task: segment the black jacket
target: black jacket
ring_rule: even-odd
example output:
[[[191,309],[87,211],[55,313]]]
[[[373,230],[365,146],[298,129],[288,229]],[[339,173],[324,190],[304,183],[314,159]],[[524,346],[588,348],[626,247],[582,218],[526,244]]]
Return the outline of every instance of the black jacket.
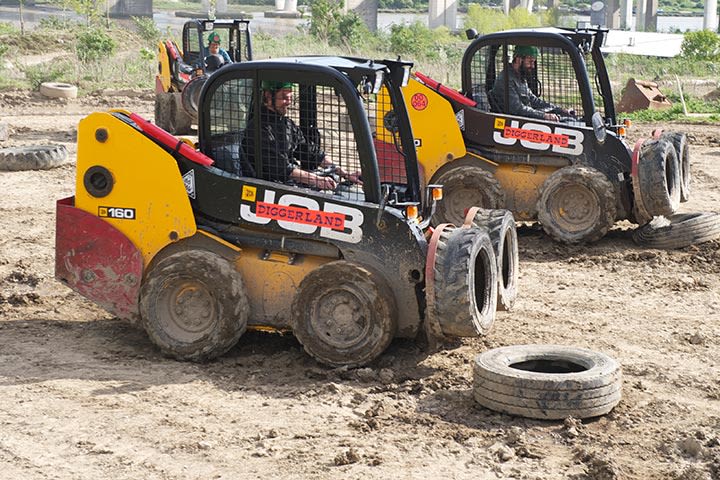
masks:
[[[315,170],[326,156],[317,142],[308,142],[299,127],[288,117],[277,113],[268,109],[263,105],[260,110],[260,131],[261,157],[262,163],[258,176],[265,180],[285,182],[289,180],[292,169],[301,168],[305,170]],[[256,120],[253,114],[248,120],[243,142],[244,151],[251,163],[256,166],[255,149],[255,128]]]

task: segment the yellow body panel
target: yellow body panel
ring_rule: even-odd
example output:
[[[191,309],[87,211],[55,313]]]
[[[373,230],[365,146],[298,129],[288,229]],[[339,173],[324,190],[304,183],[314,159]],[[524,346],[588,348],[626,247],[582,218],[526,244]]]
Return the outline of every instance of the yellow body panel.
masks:
[[[77,176],[75,202],[76,207],[103,218],[127,236],[141,252],[146,267],[155,255],[164,247],[173,242],[193,235],[197,230],[188,196],[177,164],[173,157],[159,146],[129,125],[109,113],[94,113],[80,121],[78,132]],[[89,194],[84,184],[85,173],[93,166],[107,167],[113,178],[113,187],[109,194],[99,199]],[[100,129],[107,130],[107,141],[96,140],[96,132]],[[119,218],[112,212],[119,212],[126,218]]]
[[[171,86],[170,65],[170,61],[166,46],[165,46],[164,42],[158,42],[157,46],[158,48],[158,63],[159,71],[156,77],[161,85],[164,92],[168,92]]]
[[[417,156],[425,183],[429,182],[437,170],[448,162],[466,156],[466,149],[462,135],[450,103],[436,92],[411,77],[407,86],[404,90],[403,94],[409,116],[416,145]]]
[[[545,181],[559,167],[536,165],[508,164],[500,164],[494,172],[494,176],[500,183],[505,193],[505,207],[513,212],[516,220],[534,220],[537,216],[536,203],[540,195],[540,189]]]

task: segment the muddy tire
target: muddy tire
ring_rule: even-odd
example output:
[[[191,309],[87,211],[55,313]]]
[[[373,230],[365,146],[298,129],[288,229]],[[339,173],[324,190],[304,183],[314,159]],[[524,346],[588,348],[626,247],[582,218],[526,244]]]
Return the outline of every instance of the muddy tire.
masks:
[[[192,128],[193,119],[184,109],[181,104],[182,100],[180,93],[172,92],[167,93],[160,93],[156,94],[155,103],[155,112],[154,117],[156,125],[172,134],[181,135],[193,133]]]
[[[66,148],[62,145],[38,145],[36,146],[15,147],[0,149],[0,171],[42,170],[54,168],[59,166],[65,163],[68,155]]]
[[[497,310],[506,311],[511,310],[516,300],[518,291],[519,259],[517,234],[515,221],[511,212],[503,209],[495,210],[480,209],[475,216],[473,225],[487,229],[497,261],[498,292],[497,301]]]
[[[395,335],[397,324],[397,311],[389,289],[381,278],[360,266],[344,261],[335,261],[321,266],[306,276],[301,283],[293,301],[293,332],[308,354],[320,362],[333,367],[347,366],[352,367],[364,365],[374,360],[384,352]]]
[[[447,227],[442,232],[438,242],[434,267],[434,302],[432,315],[438,320],[443,334],[448,337],[476,337],[486,334],[494,323],[497,306],[497,262],[487,230],[476,227],[464,228]]]
[[[234,346],[246,329],[249,312],[249,303],[241,276],[229,261],[218,255],[204,250],[189,250],[170,255],[161,260],[150,269],[142,285],[140,295],[140,312],[144,327],[150,338],[163,353],[179,360],[204,361],[218,357]]]
[[[76,98],[78,93],[78,88],[72,84],[53,82],[42,82],[39,88],[39,92],[44,96],[50,98]]]
[[[495,411],[529,418],[542,419],[587,418],[606,414],[621,400],[622,378],[619,364],[612,358],[602,353],[575,347],[548,345],[522,345],[497,348],[476,356],[473,368],[473,396],[480,405]]]
[[[661,136],[672,143],[677,155],[680,177],[680,202],[686,202],[689,200],[690,192],[691,175],[690,158],[689,144],[686,133],[676,132],[668,132]]]
[[[562,168],[549,176],[543,184],[537,204],[538,218],[545,232],[556,241],[566,243],[593,242],[602,238],[614,224],[616,212],[615,189],[612,183],[601,172],[589,167],[576,165]]]
[[[673,145],[668,139],[662,138],[645,141],[641,148],[638,166],[638,177],[643,206],[650,216],[665,216],[672,215],[678,207],[680,202],[680,169],[677,154]]]
[[[443,185],[443,199],[438,204],[432,221],[435,226],[444,223],[449,223],[460,226],[464,220],[465,214],[468,208],[475,206],[487,209],[494,209],[503,208],[505,203],[504,193],[498,180],[489,172],[478,167],[469,165],[463,165],[446,171],[431,182]]]
[[[647,247],[662,249],[675,249],[705,242],[720,238],[720,214],[711,212],[704,212],[700,213],[676,214],[669,217],[656,217],[649,223],[636,229],[633,233],[633,240],[639,245]]]

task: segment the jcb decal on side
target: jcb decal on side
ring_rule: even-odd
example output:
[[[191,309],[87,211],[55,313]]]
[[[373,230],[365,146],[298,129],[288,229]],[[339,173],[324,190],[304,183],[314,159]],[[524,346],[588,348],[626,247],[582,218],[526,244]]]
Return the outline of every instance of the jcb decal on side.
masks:
[[[255,203],[242,203],[240,207],[240,216],[243,220],[258,224],[265,225],[275,220],[278,226],[284,229],[305,234],[313,234],[320,228],[319,235],[326,238],[338,240],[350,243],[359,243],[363,237],[362,224],[365,218],[361,210],[347,206],[326,202],[321,207],[317,200],[307,197],[290,194],[281,195],[275,202],[277,192],[270,190],[265,190],[263,200]]]
[[[521,128],[518,120],[511,120],[509,127],[504,120],[500,123],[496,117],[495,122],[496,129],[493,133],[493,140],[497,143],[503,145],[513,145],[519,140],[523,147],[536,150],[546,150],[550,148],[555,152],[576,155],[582,155],[584,135],[582,131],[555,126],[554,131],[550,126],[532,122],[524,123]]]
[[[136,217],[136,212],[134,208],[122,208],[116,207],[98,206],[98,216],[102,218],[108,218],[121,219],[134,220]]]

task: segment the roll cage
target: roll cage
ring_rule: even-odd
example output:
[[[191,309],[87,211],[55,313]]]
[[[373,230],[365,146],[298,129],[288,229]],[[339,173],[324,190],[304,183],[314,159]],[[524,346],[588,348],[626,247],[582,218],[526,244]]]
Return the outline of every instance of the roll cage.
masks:
[[[207,36],[209,32],[216,31],[220,34],[222,42],[221,47],[226,50],[234,63],[252,60],[252,47],[249,20],[241,19],[223,20],[195,19],[184,23],[182,37],[183,50],[182,55],[184,63],[204,69],[203,59],[208,55]]]

